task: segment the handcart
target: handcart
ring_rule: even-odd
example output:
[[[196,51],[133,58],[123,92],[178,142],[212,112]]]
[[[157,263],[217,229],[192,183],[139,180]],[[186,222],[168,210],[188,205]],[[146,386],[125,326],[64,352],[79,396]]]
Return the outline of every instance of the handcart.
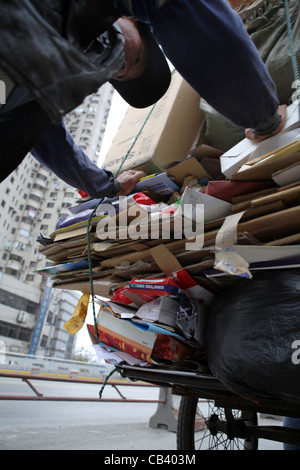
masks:
[[[293,403],[271,397],[262,397],[240,396],[229,390],[217,379],[209,373],[188,372],[151,367],[141,367],[122,365],[121,370],[122,375],[134,381],[139,380],[165,387],[171,387],[173,394],[181,396],[177,429],[177,450],[257,450],[259,439],[265,439],[300,446],[300,429],[293,429],[278,425],[258,425],[258,413],[283,417],[300,418],[300,403]]]

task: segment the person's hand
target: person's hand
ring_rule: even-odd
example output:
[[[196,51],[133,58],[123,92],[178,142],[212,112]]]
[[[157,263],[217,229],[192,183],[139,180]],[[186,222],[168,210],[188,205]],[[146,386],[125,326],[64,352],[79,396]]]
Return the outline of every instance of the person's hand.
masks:
[[[287,106],[285,105],[280,105],[278,109],[278,112],[281,116],[281,122],[278,128],[272,133],[268,135],[263,136],[255,135],[252,129],[245,129],[245,134],[246,138],[247,138],[255,143],[258,143],[280,132],[283,128],[286,122],[286,114]]]
[[[120,184],[120,191],[118,195],[119,196],[124,196],[129,194],[133,190],[137,183],[141,178],[145,176],[145,173],[142,171],[128,170],[119,175],[116,179]]]

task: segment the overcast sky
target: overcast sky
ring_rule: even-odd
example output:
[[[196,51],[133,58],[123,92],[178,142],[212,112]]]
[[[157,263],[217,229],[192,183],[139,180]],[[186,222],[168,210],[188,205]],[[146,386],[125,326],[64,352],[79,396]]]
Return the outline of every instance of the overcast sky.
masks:
[[[110,147],[112,141],[117,132],[125,114],[128,108],[128,104],[123,100],[117,92],[114,92],[110,111],[104,136],[103,143],[101,148],[100,157],[97,165],[101,166]],[[86,325],[82,329],[77,335],[76,348],[84,347],[86,349],[93,351],[93,349],[90,338],[87,331]],[[93,313],[92,308],[90,304],[87,320],[87,323],[94,324]],[[99,304],[95,304],[96,310],[97,314],[99,309]]]
[[[121,97],[117,92],[114,92],[110,111],[104,136],[104,139],[101,147],[100,156],[98,163],[99,166],[101,166],[108,151],[110,147],[112,141],[119,127],[128,108],[128,105]]]

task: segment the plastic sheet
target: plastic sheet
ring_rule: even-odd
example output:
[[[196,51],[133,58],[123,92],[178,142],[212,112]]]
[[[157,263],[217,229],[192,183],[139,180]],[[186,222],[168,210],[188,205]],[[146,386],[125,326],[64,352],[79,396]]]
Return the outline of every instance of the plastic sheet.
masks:
[[[300,402],[300,269],[279,270],[255,272],[252,280],[243,279],[217,296],[212,305],[208,317],[206,336],[206,347],[208,364],[213,374],[227,387],[238,394],[261,397],[265,396],[286,399],[291,401]]]

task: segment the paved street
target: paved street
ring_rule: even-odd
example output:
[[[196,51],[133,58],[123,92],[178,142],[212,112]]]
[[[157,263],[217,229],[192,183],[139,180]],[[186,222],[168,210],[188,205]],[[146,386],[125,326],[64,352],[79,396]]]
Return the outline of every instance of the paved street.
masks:
[[[155,413],[157,409],[157,403],[118,403],[99,402],[95,403],[77,402],[48,402],[26,401],[0,401],[0,450],[127,450],[176,450],[176,433],[160,428],[153,428],[149,426],[149,420]],[[96,385],[84,385],[33,381],[38,390],[48,396],[81,396],[93,398],[97,398],[100,386]],[[28,386],[20,380],[0,378],[0,395],[34,395]],[[125,387],[120,390],[129,398],[158,399],[159,388],[143,388]],[[270,449],[281,450],[283,444],[267,441],[260,441],[260,450]],[[104,390],[103,398],[120,398],[118,394],[108,385]],[[281,424],[272,419],[271,424]]]
[[[149,427],[149,419],[156,413],[157,403],[115,403],[99,402],[95,403],[79,402],[0,401],[0,449],[58,449],[80,449],[84,450],[109,449],[119,450],[126,449],[156,449],[167,450],[176,449],[176,434],[162,429],[154,429]],[[42,382],[32,381],[39,391],[47,396],[67,396],[97,398],[101,386],[95,385],[68,384],[53,382]],[[20,380],[0,378],[0,394],[34,395],[28,386]],[[121,391],[127,398],[158,399],[159,388],[143,388],[121,387]],[[108,384],[103,393],[103,398],[120,399],[119,395]]]

